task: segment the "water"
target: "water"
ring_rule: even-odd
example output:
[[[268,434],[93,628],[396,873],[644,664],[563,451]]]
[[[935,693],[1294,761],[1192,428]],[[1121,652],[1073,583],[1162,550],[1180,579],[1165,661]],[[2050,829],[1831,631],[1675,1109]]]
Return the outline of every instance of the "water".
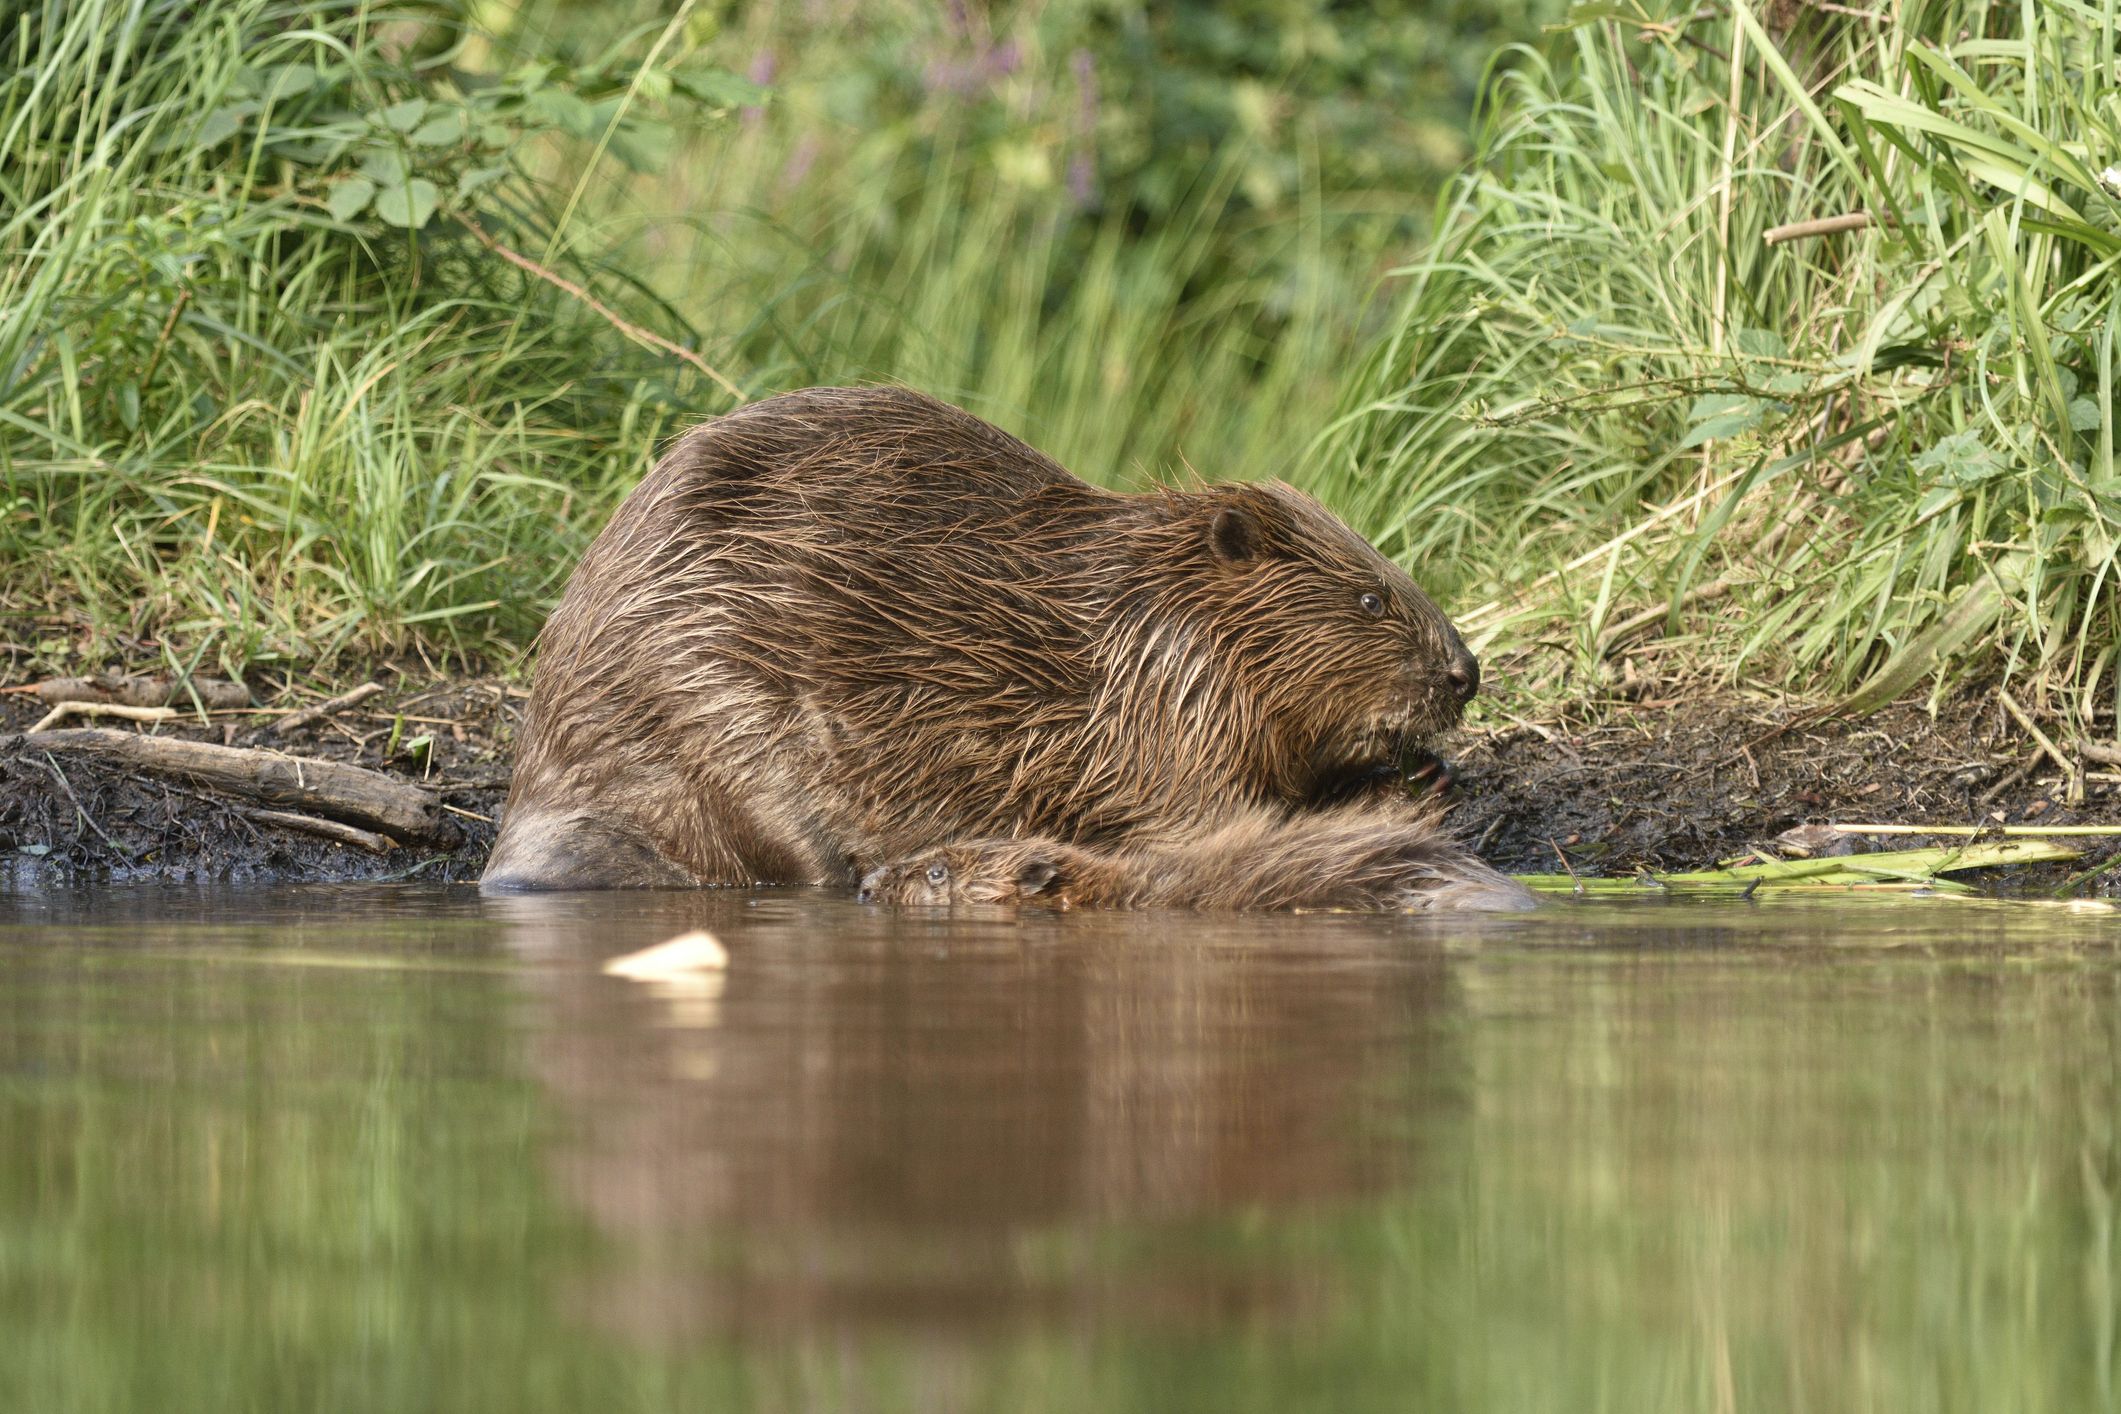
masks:
[[[1952,901],[1553,907],[1533,917],[1445,924],[1349,917],[897,916],[797,892],[482,902],[465,888],[0,896],[0,1410],[1854,1410],[2081,1411],[2119,1408],[2121,918]],[[650,985],[602,975],[607,957],[703,925],[728,945],[726,975]]]

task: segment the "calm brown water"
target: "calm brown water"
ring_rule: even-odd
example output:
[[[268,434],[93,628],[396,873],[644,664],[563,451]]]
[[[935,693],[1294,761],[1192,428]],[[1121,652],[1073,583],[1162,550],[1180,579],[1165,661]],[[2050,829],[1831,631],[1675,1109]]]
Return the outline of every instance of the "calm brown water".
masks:
[[[0,896],[0,1410],[1887,1410],[2072,1411],[2121,1409],[2121,917],[1958,901],[1592,906],[1444,926],[1403,919],[892,915],[801,892],[481,901],[467,888]],[[656,986],[603,976],[603,959],[702,926],[732,954],[723,977]]]

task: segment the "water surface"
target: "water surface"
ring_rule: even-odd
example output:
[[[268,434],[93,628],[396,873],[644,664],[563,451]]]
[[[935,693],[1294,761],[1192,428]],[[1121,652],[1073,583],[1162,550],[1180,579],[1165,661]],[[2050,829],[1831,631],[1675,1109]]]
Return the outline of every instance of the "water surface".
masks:
[[[482,900],[463,887],[148,891],[0,897],[0,1410],[330,1410],[2116,1410],[2121,1303],[2121,919],[1954,900],[1563,906],[1504,920],[896,914],[802,891]],[[602,975],[606,958],[702,926],[727,944],[727,973],[648,985]]]

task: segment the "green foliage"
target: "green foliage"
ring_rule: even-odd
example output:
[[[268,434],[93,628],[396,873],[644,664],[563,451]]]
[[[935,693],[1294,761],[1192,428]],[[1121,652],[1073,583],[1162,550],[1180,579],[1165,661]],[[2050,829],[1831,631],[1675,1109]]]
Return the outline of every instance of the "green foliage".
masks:
[[[651,163],[675,111],[712,119],[751,87],[704,64],[677,26],[626,34],[589,63],[505,52],[458,26],[450,7],[258,0],[212,7],[85,0],[13,12],[0,80],[0,420],[0,551],[17,604],[46,604],[65,633],[161,635],[237,669],[254,658],[325,653],[348,641],[375,647],[526,636],[598,509],[629,481],[674,411],[711,408],[720,395],[662,359],[639,354],[582,301],[486,252],[498,237],[562,267],[632,321],[690,339],[674,317],[564,247],[570,215],[530,170],[563,152]]]
[[[1101,480],[1289,473],[1353,357],[1381,254],[1456,150],[1433,124],[1480,65],[1483,6],[1443,12],[1474,39],[1438,60],[1391,18],[1318,0],[1275,0],[1235,29],[1208,8],[1058,4],[989,11],[890,0],[860,7],[526,3],[253,0],[213,7],[89,0],[10,12],[0,83],[8,114],[0,152],[0,609],[37,611],[52,656],[146,643],[224,665],[416,646],[501,651],[526,641],[585,542],[674,427],[749,397],[809,383],[904,379],[968,404]]]
[[[1406,269],[1399,317],[1358,378],[1323,449],[1322,483],[1397,551],[1495,599],[1475,620],[1487,635],[1520,644],[1565,621],[1579,668],[1609,649],[1623,606],[1649,601],[1681,609],[1690,590],[1721,606],[1698,651],[1729,669],[1832,686],[1911,684],[1945,666],[2034,672],[2051,688],[2112,690],[2121,491],[2114,461],[2114,339],[2121,326],[2121,173],[2121,105],[2113,21],[2092,6],[1935,3],[1910,8],[1897,23],[1787,6],[1760,15],[1741,2],[1729,16],[1660,5],[1579,6],[1561,50],[1501,78],[1473,168],[1448,199],[1431,253]],[[1769,228],[1856,212],[1867,228],[1769,244]]]

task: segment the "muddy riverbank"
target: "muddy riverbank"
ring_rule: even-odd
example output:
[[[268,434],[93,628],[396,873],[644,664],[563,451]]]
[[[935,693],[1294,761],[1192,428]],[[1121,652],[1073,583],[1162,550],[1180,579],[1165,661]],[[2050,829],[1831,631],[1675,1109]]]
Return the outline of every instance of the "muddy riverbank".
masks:
[[[1443,747],[1456,773],[1454,826],[1490,860],[1514,873],[1576,871],[1610,875],[1703,868],[1751,849],[1787,852],[1775,841],[1808,822],[1876,822],[1948,825],[2121,823],[2121,771],[2089,765],[2076,802],[2060,769],[1987,697],[1970,698],[1932,717],[1917,705],[1898,705],[1861,720],[1835,720],[1800,705],[1722,696],[1676,704],[1598,704],[1530,720],[1481,714]],[[66,727],[90,726],[359,765],[433,792],[450,825],[446,840],[350,843],[280,810],[187,780],[31,746],[20,735],[50,712],[29,681],[0,684],[0,877],[19,885],[140,879],[290,881],[404,878],[474,880],[484,863],[507,787],[512,744],[526,696],[520,684],[491,676],[437,681],[421,673],[385,668],[329,685],[249,685],[250,707],[187,707],[154,725],[100,717],[68,719]],[[278,724],[368,679],[381,688],[363,700],[283,730]],[[2075,873],[2105,862],[2121,845],[2093,840]]]

